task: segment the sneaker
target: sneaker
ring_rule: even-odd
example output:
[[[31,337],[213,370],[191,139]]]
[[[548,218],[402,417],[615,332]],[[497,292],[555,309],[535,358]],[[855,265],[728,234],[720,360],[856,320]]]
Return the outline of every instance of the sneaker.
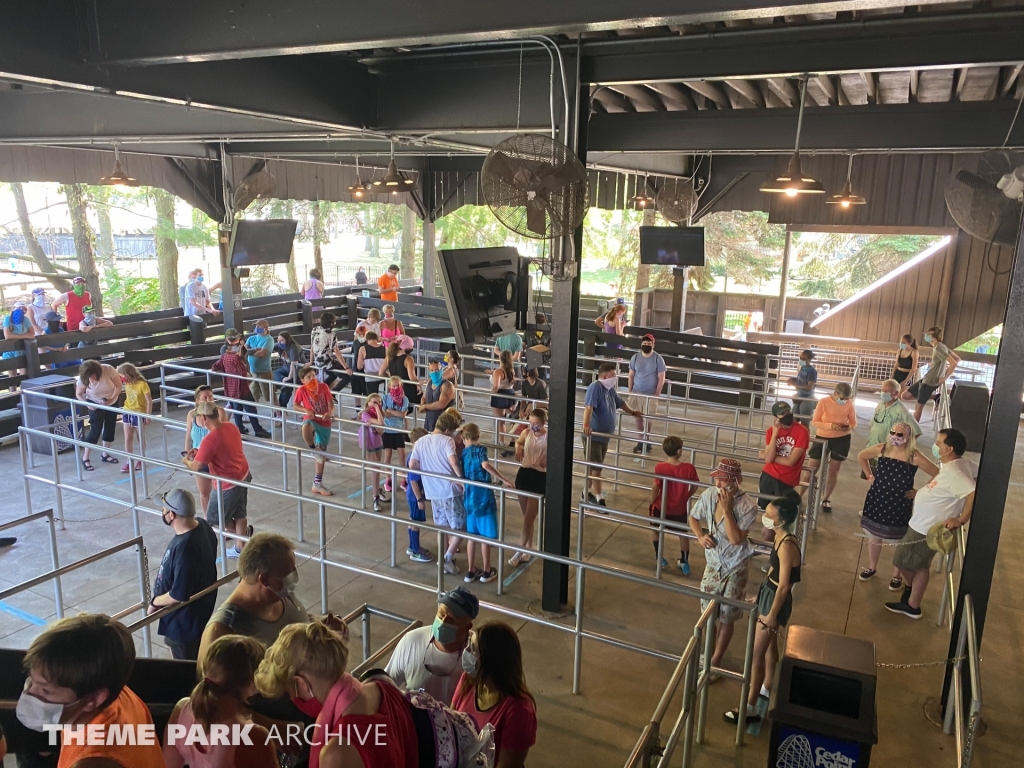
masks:
[[[873,569],[868,568],[863,570],[862,570],[858,577],[860,581],[865,582],[871,579],[876,575],[877,571]]]
[[[511,457],[515,455],[515,451],[513,450],[506,449],[499,452],[500,457],[507,458]]]
[[[249,524],[247,527],[246,531],[246,535],[247,539],[252,537],[254,533],[254,529],[253,525]]]
[[[508,564],[513,567],[517,567],[521,564],[529,562],[531,556],[529,553],[521,552],[517,552],[508,560]]]
[[[241,553],[236,547],[232,547],[227,549],[226,554],[228,559],[238,559]]]
[[[427,550],[421,550],[417,552],[408,552],[411,561],[422,563],[429,563],[433,561],[433,558]]]
[[[661,569],[665,571],[668,567],[668,563],[666,559],[665,558],[661,558]]]
[[[822,501],[821,508],[822,513],[829,513],[833,512],[832,507],[830,500],[826,500],[828,499]]]
[[[268,439],[272,438],[272,433],[266,430],[261,428],[261,429],[255,431],[255,436],[264,439]]]
[[[635,454],[640,454],[644,452],[644,447],[642,443],[637,443],[635,447],[631,450]]]
[[[408,487],[408,484],[406,480],[402,480],[400,484],[400,488],[403,492],[407,491]]]
[[[17,542],[17,537],[2,537],[0,540],[0,549],[12,546]]]
[[[607,505],[606,501],[604,497],[599,497],[601,498],[597,499],[597,504],[602,507],[607,507]]]
[[[903,584],[901,577],[898,576],[891,579],[889,583],[888,590],[894,592],[898,591],[902,588]]]
[[[690,565],[688,561],[684,561],[680,559],[676,562],[681,571],[683,576],[689,576],[691,572]]]
[[[331,491],[321,484],[314,484],[311,489],[311,493],[320,495],[325,496],[333,496],[333,492]]]
[[[409,546],[406,550],[406,555],[411,557],[414,554],[415,550],[414,550],[410,547]]]
[[[479,579],[478,579],[480,583],[488,583],[492,581],[497,578],[497,570],[493,566],[490,570],[486,571],[480,571],[479,574]]]
[[[922,612],[920,608],[914,608],[903,602],[889,602],[885,604],[885,608],[891,612],[895,613],[899,613],[916,620],[922,618]]]
[[[143,465],[142,461],[136,461],[135,466],[135,470],[138,471],[142,471],[143,467]]]
[[[456,562],[452,559],[446,556],[444,560],[443,570],[445,574],[458,574],[459,570]]]
[[[380,512],[382,509],[382,500],[380,496],[374,495],[372,507],[375,512]]]
[[[482,572],[474,569],[467,572],[464,578],[464,583],[470,583],[474,581],[479,577]]]
[[[130,468],[129,463],[126,463],[121,466],[120,471],[122,473],[128,473],[130,472]]]
[[[583,496],[581,498],[584,502],[593,505],[598,505],[598,500],[593,494],[588,492]]]
[[[651,453],[653,450],[654,446],[652,444],[646,443],[648,444],[644,444],[644,453]]]

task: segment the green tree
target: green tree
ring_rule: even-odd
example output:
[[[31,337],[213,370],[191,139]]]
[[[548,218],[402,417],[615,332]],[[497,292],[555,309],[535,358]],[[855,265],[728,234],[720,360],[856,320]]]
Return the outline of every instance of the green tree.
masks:
[[[69,292],[71,288],[70,278],[74,275],[70,273],[65,276],[61,273],[68,272],[65,268],[51,262],[45,253],[37,238],[29,216],[22,182],[11,182],[10,186],[15,202],[19,222],[29,255],[42,273],[46,274],[47,278],[56,290],[62,293]]]
[[[80,274],[85,278],[87,287],[97,314],[102,315],[103,309],[103,298],[100,283],[100,273],[96,263],[94,247],[95,235],[88,221],[88,201],[86,184],[69,184],[60,186],[61,192],[65,195],[68,204]]]
[[[713,286],[715,274],[725,275],[726,279],[744,286],[754,286],[779,274],[785,239],[785,225],[768,224],[768,215],[763,212],[730,211],[712,213],[702,219],[701,223],[705,228],[705,247],[706,267],[690,269],[691,281],[704,290]]]
[[[419,272],[416,267],[416,237],[419,219],[415,212],[409,206],[402,206],[402,233],[400,267],[402,277],[409,278],[417,276]]]
[[[156,217],[154,232],[158,269],[158,281],[160,296],[160,303],[163,308],[168,309],[178,305],[179,301],[178,272],[178,252],[175,222],[175,195],[160,188],[152,187],[150,191],[151,200],[155,203]]]
[[[846,299],[867,287],[919,254],[938,240],[937,236],[905,235],[855,235],[843,234],[814,239],[804,238],[799,239],[799,256],[804,261],[794,277],[801,296]]]

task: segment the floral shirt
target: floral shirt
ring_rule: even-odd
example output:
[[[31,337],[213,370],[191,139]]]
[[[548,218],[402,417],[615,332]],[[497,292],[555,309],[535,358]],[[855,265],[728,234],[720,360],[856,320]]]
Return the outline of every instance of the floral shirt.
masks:
[[[731,544],[728,539],[724,516],[720,522],[715,523],[715,510],[717,506],[718,489],[714,487],[705,490],[694,505],[691,516],[704,523],[703,528],[715,538],[714,548],[704,550],[707,567],[716,570],[722,578],[740,569],[753,554],[753,548],[747,537],[738,545]],[[733,499],[733,511],[738,527],[742,530],[749,531],[757,521],[759,509],[753,498],[743,492]]]

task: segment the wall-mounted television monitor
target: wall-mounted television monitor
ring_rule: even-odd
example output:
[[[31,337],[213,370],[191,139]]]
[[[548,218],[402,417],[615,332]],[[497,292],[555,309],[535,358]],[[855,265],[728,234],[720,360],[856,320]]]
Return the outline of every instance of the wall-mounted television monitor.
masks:
[[[241,267],[268,264],[289,263],[298,221],[288,219],[270,219],[268,220],[239,220],[234,223],[230,246],[230,267]]]
[[[649,265],[663,265],[677,267],[705,266],[704,227],[668,227],[640,226],[640,245],[641,263]]]
[[[530,292],[529,261],[521,258],[514,246],[470,249],[443,249],[438,251],[442,284],[444,290],[447,308],[457,346],[461,349],[475,344],[490,343],[494,338],[523,328]]]

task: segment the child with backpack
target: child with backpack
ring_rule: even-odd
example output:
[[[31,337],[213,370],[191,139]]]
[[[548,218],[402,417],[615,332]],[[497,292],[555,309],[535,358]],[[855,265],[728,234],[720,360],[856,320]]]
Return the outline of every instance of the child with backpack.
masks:
[[[463,503],[466,513],[466,533],[494,539],[498,539],[497,512],[494,492],[488,488],[476,485],[465,484]],[[466,446],[461,457],[464,479],[469,480],[488,482],[492,479],[501,483],[508,489],[514,486],[489,462],[486,448],[480,444],[480,429],[475,423],[466,423],[460,431]],[[497,570],[490,565],[490,546],[481,544],[482,570],[475,570],[475,551],[478,543],[470,539],[467,544],[467,572],[463,580],[468,583],[478,580],[482,583],[488,583],[497,577]]]

